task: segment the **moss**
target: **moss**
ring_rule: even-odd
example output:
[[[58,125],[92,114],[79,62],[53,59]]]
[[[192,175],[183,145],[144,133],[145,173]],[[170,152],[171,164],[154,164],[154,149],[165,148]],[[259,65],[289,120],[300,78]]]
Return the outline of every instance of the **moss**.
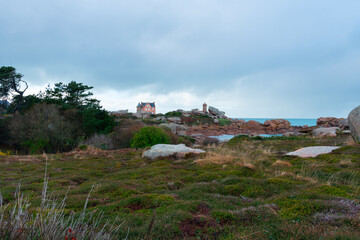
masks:
[[[288,197],[277,201],[277,203],[279,206],[281,210],[280,211],[280,216],[285,219],[297,219],[312,215],[318,212],[320,212],[326,208],[324,205],[318,202],[314,201],[299,199],[293,199],[292,197]]]
[[[266,192],[263,186],[259,185],[254,185],[254,186],[246,188],[246,190],[241,193],[243,196],[252,198],[256,198],[264,195]]]
[[[334,186],[324,185],[319,187],[315,189],[314,190],[314,191],[320,194],[326,194],[326,195],[342,197],[349,198],[352,196],[347,192],[350,190],[349,187],[345,186],[340,186],[336,187]]]
[[[227,224],[235,222],[236,218],[235,215],[227,211],[222,211],[216,210],[211,212],[211,216],[215,219],[217,223]]]

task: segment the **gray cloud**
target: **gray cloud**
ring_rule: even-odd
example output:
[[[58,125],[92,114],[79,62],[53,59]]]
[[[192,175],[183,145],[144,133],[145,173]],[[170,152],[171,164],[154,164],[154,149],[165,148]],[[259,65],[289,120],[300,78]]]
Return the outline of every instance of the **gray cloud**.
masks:
[[[34,85],[46,84],[44,76],[58,80],[77,80],[94,86],[101,92],[111,89],[125,91],[151,85],[151,94],[165,96],[168,92],[192,90],[197,99],[210,99],[213,92],[224,92],[224,107],[235,114],[261,114],[285,116],[312,116],[317,114],[342,115],[357,104],[359,55],[360,17],[358,13],[360,2],[354,1],[339,2],[334,0],[308,1],[261,0],[237,1],[204,0],[192,1],[137,0],[127,1],[106,0],[101,2],[80,0],[49,1],[3,0],[0,12],[0,65],[13,65]],[[240,79],[243,83],[237,89],[248,99],[238,98],[251,106],[251,100],[273,109],[254,112],[250,106],[226,100],[227,94]]]

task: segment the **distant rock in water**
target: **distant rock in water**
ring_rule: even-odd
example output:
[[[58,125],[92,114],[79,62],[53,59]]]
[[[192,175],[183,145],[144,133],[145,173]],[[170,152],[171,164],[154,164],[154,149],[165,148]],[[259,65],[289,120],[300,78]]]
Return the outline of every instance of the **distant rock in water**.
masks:
[[[351,133],[353,137],[356,142],[360,142],[360,106],[357,107],[351,111],[348,117],[348,122],[351,132]]]
[[[285,130],[290,129],[291,125],[291,124],[288,120],[282,119],[270,119],[272,120],[267,120],[264,122],[264,126],[265,126],[267,131],[272,132],[276,132],[280,130]]]
[[[323,127],[327,128],[332,127],[339,127],[339,128],[343,127],[345,123],[345,119],[344,118],[326,117],[321,117],[317,119],[317,123],[316,123],[318,127]]]
[[[177,158],[181,158],[185,156],[186,154],[191,153],[196,154],[205,153],[205,151],[200,149],[195,149],[187,147],[183,144],[174,145],[170,144],[158,144],[153,146],[148,150],[143,153],[143,157],[145,157],[151,159],[155,159],[159,157],[165,157],[174,156]]]

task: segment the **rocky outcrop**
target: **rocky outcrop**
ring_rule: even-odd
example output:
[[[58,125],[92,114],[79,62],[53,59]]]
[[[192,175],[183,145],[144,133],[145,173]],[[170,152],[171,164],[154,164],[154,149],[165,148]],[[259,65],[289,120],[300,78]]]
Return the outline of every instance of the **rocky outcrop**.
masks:
[[[351,111],[348,117],[348,121],[349,127],[351,131],[351,133],[353,137],[356,142],[360,142],[360,106],[357,107]]]
[[[336,137],[337,135],[336,131],[340,128],[336,127],[321,128],[323,127],[315,129],[312,131],[312,135],[317,138],[330,137]]]
[[[166,121],[166,118],[164,116],[160,116],[155,118],[154,119],[154,120],[159,121]]]
[[[181,123],[181,119],[178,117],[170,117],[166,119],[168,120],[168,121],[177,123]]]
[[[134,116],[138,118],[145,118],[143,119],[147,118],[150,118],[150,115],[153,113],[142,111],[141,112],[133,113],[133,117]]]
[[[165,127],[170,129],[173,134],[181,135],[185,135],[186,132],[185,132],[188,128],[186,126],[174,123],[163,123],[158,126],[163,127]]]
[[[290,130],[291,124],[288,120],[282,119],[273,119],[265,121],[264,125],[266,129],[267,132],[276,132],[280,133],[281,132],[288,131],[289,128]]]
[[[321,117],[317,119],[317,126],[320,127],[326,127],[324,128],[333,127],[337,127],[341,128],[345,124],[345,120],[344,118],[326,117]]]
[[[241,134],[279,134],[287,132],[298,132],[302,127],[297,127],[291,126],[287,120],[280,119],[270,120],[263,124],[259,122],[252,120],[247,122],[243,120],[232,119],[230,123],[224,126],[220,126],[216,121],[212,124],[204,124],[196,126],[190,126],[187,132],[188,135],[195,134],[202,134],[208,136],[216,136],[226,134],[232,135]]]
[[[225,116],[225,112],[221,111],[218,109],[214,107],[210,106],[209,106],[208,110],[209,114],[218,118],[222,119],[226,118]]]
[[[246,122],[242,127],[245,133],[258,132],[256,133],[262,134],[266,133],[266,130],[265,125],[259,122],[253,120],[249,120],[251,121]]]
[[[143,157],[151,159],[155,159],[159,157],[166,157],[173,156],[177,158],[182,158],[187,154],[191,153],[194,154],[198,154],[205,153],[205,151],[200,149],[195,149],[187,147],[183,144],[174,145],[170,144],[158,144],[153,146],[148,150],[143,153]]]
[[[128,110],[117,110],[119,111],[114,111],[110,112],[110,115],[119,116],[127,115],[128,114]]]

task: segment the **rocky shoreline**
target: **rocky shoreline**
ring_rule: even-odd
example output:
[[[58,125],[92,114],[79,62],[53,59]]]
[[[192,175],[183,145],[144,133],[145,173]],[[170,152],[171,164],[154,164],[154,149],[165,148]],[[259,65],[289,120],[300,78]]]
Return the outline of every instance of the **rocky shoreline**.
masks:
[[[248,135],[253,136],[261,134],[267,134],[271,135],[282,134],[286,136],[294,136],[312,133],[315,137],[332,136],[336,136],[337,129],[349,129],[348,119],[331,117],[318,117],[316,126],[292,126],[288,120],[284,119],[271,119],[262,123],[252,120],[247,121],[239,119],[234,119],[226,117],[225,112],[221,111],[214,107],[211,106],[207,109],[203,109],[203,111],[196,109],[189,111],[185,111],[180,109],[166,114],[153,116],[145,112],[140,112],[132,115],[139,119],[147,119],[158,122],[158,126],[170,128],[171,132],[179,136],[189,136],[199,140],[212,136],[245,134]]]

